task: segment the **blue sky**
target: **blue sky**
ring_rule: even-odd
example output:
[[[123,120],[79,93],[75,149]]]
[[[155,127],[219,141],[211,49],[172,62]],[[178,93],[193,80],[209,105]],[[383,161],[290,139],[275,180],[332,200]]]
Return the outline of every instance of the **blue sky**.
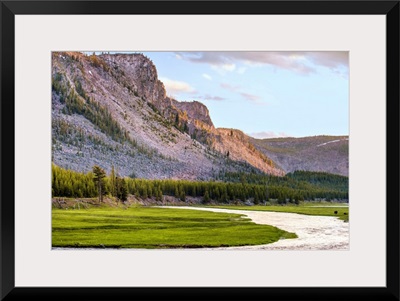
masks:
[[[156,66],[160,80],[164,83],[168,95],[179,101],[200,101],[208,107],[213,122],[216,127],[237,128],[250,135],[259,138],[290,136],[291,137],[301,137],[319,135],[349,135],[349,105],[348,52],[143,52]]]

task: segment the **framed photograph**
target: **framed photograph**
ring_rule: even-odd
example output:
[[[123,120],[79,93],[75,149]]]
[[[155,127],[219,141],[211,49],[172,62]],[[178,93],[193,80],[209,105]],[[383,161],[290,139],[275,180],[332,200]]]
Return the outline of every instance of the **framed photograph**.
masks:
[[[1,1],[1,298],[6,300],[66,298],[76,300],[174,299],[275,300],[399,300],[399,1]]]

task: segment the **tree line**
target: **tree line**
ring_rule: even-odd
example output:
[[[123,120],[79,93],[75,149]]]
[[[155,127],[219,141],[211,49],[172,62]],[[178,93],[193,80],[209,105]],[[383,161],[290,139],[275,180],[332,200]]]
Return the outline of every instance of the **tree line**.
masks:
[[[245,201],[250,199],[256,204],[263,203],[274,199],[279,203],[298,203],[304,200],[329,199],[348,200],[348,191],[342,191],[338,189],[326,188],[303,181],[298,181],[290,177],[288,181],[277,181],[276,177],[268,176],[268,182],[249,183],[243,180],[244,174],[241,182],[213,181],[195,181],[164,179],[160,180],[136,179],[119,176],[113,167],[109,175],[100,167],[95,165],[89,173],[81,173],[61,168],[53,163],[52,168],[52,197],[85,197],[90,198],[99,197],[100,202],[105,194],[125,201],[130,194],[142,199],[151,198],[161,201],[164,196],[173,196],[185,202],[187,197],[201,197],[204,203],[211,201],[226,203],[230,201]]]
[[[326,190],[331,190],[344,192],[348,192],[348,177],[325,172],[305,171],[296,171],[288,173],[284,176],[275,176],[266,174],[260,171],[251,170],[250,172],[230,172],[221,170],[216,177],[219,180],[226,182],[244,183],[253,184],[271,185],[276,186],[281,186],[305,190],[312,190],[318,188]]]
[[[106,194],[117,198],[123,201],[127,200],[128,193],[127,190],[127,186],[124,178],[118,176],[113,167],[109,176],[107,176],[105,171],[101,167],[94,165],[92,171],[85,173],[79,172],[62,168],[52,163],[52,197],[92,198],[98,197],[101,202]]]

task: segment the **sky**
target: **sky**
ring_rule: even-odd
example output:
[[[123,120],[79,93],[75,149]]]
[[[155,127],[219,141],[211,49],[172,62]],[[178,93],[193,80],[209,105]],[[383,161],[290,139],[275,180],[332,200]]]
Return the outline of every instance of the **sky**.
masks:
[[[285,52],[143,52],[156,66],[159,79],[164,83],[168,95],[179,101],[200,101],[208,107],[210,115],[215,127],[236,128],[256,138],[289,137],[302,137],[320,135],[349,135],[349,77],[348,52],[341,51],[333,52]]]

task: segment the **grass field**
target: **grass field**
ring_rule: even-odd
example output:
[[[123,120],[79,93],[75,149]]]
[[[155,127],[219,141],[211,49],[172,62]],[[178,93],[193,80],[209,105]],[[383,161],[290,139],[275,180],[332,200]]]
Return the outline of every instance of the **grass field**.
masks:
[[[282,212],[295,213],[309,215],[329,216],[333,216],[337,217],[342,220],[347,222],[349,219],[349,207],[333,207],[335,206],[320,207],[311,205],[295,206],[286,205],[284,206],[207,206],[209,207],[218,208],[233,209],[242,210],[263,211]]]
[[[237,214],[216,213],[203,211],[144,207],[117,208],[106,207],[75,210],[52,209],[52,247],[59,247],[142,248],[191,248],[254,245],[271,243],[283,238],[297,238],[296,234],[287,232],[272,226],[255,224],[248,219],[244,218]]]

